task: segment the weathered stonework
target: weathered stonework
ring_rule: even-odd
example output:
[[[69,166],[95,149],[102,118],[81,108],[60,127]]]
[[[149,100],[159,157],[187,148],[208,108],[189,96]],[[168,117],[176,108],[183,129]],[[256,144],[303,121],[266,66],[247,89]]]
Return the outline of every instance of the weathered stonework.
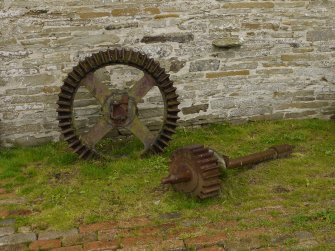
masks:
[[[160,0],[143,1],[135,0],[90,0],[52,1],[0,0],[0,146],[30,145],[59,140],[60,135],[57,125],[56,100],[63,79],[78,61],[97,51],[122,46],[139,50],[158,60],[169,73],[174,81],[181,101],[181,125],[196,125],[222,121],[243,122],[250,120],[300,118],[310,118],[335,119],[335,1],[254,0],[183,0],[164,1]],[[80,89],[77,102],[78,128],[82,129],[95,122],[99,111],[96,101],[86,92]],[[158,122],[151,114],[159,116],[163,103],[157,90],[152,90],[141,105],[141,115],[152,128],[157,128]],[[105,79],[107,83],[130,85],[137,71],[116,66],[109,77]],[[160,109],[154,110],[157,105]]]

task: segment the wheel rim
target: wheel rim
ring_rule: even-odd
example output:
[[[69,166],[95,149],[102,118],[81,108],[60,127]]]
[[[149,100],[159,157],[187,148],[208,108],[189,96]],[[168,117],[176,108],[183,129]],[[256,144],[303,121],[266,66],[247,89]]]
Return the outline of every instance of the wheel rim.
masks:
[[[111,130],[119,127],[128,129],[136,137],[140,139],[144,146],[144,152],[160,153],[167,146],[177,126],[179,108],[178,96],[176,93],[176,89],[165,70],[161,68],[158,62],[138,52],[128,49],[109,49],[92,55],[79,62],[68,75],[61,88],[58,101],[58,114],[59,126],[64,139],[79,157],[85,159],[103,157],[94,147]],[[80,86],[85,86],[89,91],[97,100],[102,107],[103,115],[98,121],[86,134],[82,135],[78,133],[74,125],[73,107],[75,95]],[[117,64],[134,67],[144,72],[144,76],[127,92],[112,93],[107,86],[97,80],[93,73],[104,67]],[[141,122],[136,114],[137,104],[147,93],[154,85],[159,88],[164,104],[164,113],[162,126],[157,135],[153,136],[149,129]]]

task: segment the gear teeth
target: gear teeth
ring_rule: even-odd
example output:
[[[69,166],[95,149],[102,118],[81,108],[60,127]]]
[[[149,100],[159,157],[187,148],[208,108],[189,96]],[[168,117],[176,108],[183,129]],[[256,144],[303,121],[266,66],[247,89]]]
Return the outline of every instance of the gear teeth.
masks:
[[[202,174],[205,179],[209,179],[217,177],[220,175],[220,171],[217,169],[218,170],[213,169],[215,170],[211,170],[203,172],[203,174]]]
[[[181,118],[179,116],[168,114],[167,117],[169,119],[175,120],[179,120]]]
[[[73,128],[70,128],[62,130],[62,133],[65,134],[72,132],[73,134],[74,130]]]
[[[209,194],[201,193],[197,196],[201,199],[205,199],[218,196],[219,195],[219,191],[215,191],[217,192],[207,193]]]
[[[171,100],[177,99],[179,96],[175,93],[171,93],[166,96],[166,97],[168,101]]]
[[[94,70],[95,68],[96,70],[97,66],[94,59],[92,58],[94,57],[87,57],[85,60],[87,64],[88,64],[90,68]]]
[[[83,159],[87,159],[88,155],[89,155],[90,149],[85,147],[84,149],[79,156],[79,157]]]
[[[164,133],[168,133],[173,134],[177,132],[172,128],[166,127],[162,130],[166,132]],[[168,121],[167,123],[169,123]]]
[[[168,79],[169,79],[170,75],[168,74],[163,74],[163,75],[159,77],[158,81],[161,83]],[[163,72],[165,72],[164,69],[163,70],[162,68]]]
[[[203,188],[202,193],[205,194],[209,194],[214,192],[218,192],[217,191],[218,186],[217,185],[213,185],[213,186]]]
[[[85,71],[79,66],[81,65],[78,65],[74,67],[73,70],[77,76],[78,75],[81,79],[82,78],[85,76]]]
[[[178,95],[174,92],[177,90],[173,87],[173,83],[170,79],[170,75],[165,72],[158,62],[137,51],[122,48],[122,49],[114,48],[116,49],[109,49],[95,53],[81,61],[75,66],[64,81],[59,94],[59,98],[57,102],[58,106],[57,110],[59,123],[64,140],[68,141],[69,146],[78,154],[80,158],[86,159],[99,156],[99,154],[84,143],[81,140],[76,133],[73,122],[73,107],[74,99],[81,81],[89,73],[106,65],[110,65],[120,63],[135,67],[152,76],[156,80],[156,84],[159,88],[166,104],[165,120],[161,130],[156,138],[155,143],[151,146],[151,150],[158,153],[162,152],[172,138],[171,135],[175,133],[176,131],[179,109]]]
[[[67,113],[71,112],[71,109],[69,108],[64,108],[60,107],[59,109],[58,107],[56,111],[60,113],[60,112],[65,113],[63,112]]]
[[[77,75],[73,70],[72,72],[70,72],[68,76],[77,83],[78,82],[81,80],[81,77]]]
[[[159,78],[165,71],[164,69],[160,68],[158,68],[153,75],[155,78]]]
[[[109,50],[111,49],[107,50],[107,53],[109,62],[117,61],[116,60],[116,53],[115,49],[113,50]]]
[[[158,145],[156,141],[153,145],[153,146],[155,149],[156,150],[158,151],[156,152],[163,152],[163,149],[160,145],[159,147],[159,143]]]
[[[210,164],[208,165],[203,165],[200,167],[202,171],[207,171],[214,170],[218,168],[219,168],[217,164]]]
[[[70,134],[69,136],[65,136],[64,139],[66,141],[68,141],[75,138],[77,136],[74,134]]]
[[[180,164],[181,163],[191,169],[193,173],[198,175],[193,175],[191,179],[185,182],[181,182],[176,186],[174,186],[176,190],[187,193],[192,196],[197,198],[204,199],[216,196],[219,194],[221,186],[220,187],[221,182],[219,178],[220,174],[220,169],[217,162],[218,161],[211,150],[202,145],[199,144],[195,145],[191,145],[178,149],[172,154],[170,168],[170,174],[174,174],[178,177],[177,173],[182,171]]]
[[[69,145],[72,149],[73,148],[81,143],[79,139],[74,140],[73,142],[69,143]]]
[[[217,158],[214,156],[204,159],[199,159],[197,162],[202,165],[213,163],[217,163]]]
[[[145,69],[149,70],[151,66],[154,62],[154,60],[152,59],[148,59],[150,60],[147,60],[146,64],[144,66]]]
[[[206,152],[198,154],[197,159],[206,159],[212,157],[213,157],[214,154],[213,153],[208,151],[207,149]]]
[[[65,127],[72,125],[71,124],[71,122],[69,121],[65,121],[67,122],[61,122],[59,123],[59,127],[62,127],[60,128]]]
[[[158,69],[160,68],[160,64],[158,62],[154,62],[153,66],[152,64],[152,69],[150,69],[151,74],[152,73],[155,73],[157,70]]]
[[[161,132],[161,136],[163,137],[168,141],[172,140],[172,137],[167,134],[163,132]]]
[[[62,86],[65,86],[67,85],[73,88],[74,89],[76,89],[78,85],[73,80],[68,77],[64,80],[64,83],[67,84]]]
[[[75,91],[76,90],[72,87],[65,85],[64,84],[61,88],[62,91],[67,92],[71,94],[73,94]]]
[[[70,119],[72,118],[71,114],[67,114],[65,115],[58,115],[57,119],[59,120]]]
[[[167,89],[164,91],[167,93],[173,93],[177,90],[176,89],[175,87],[171,87]]]
[[[67,99],[70,100],[72,98],[71,95],[68,95],[64,93],[60,93],[58,94],[59,98]]]
[[[172,100],[174,101],[170,101],[168,104],[168,107],[175,107],[179,105],[181,103],[176,100]]]
[[[83,72],[88,73],[89,73],[91,69],[90,68],[87,64],[88,63],[84,61],[80,61],[82,62],[79,62],[79,66],[82,70]]]
[[[168,144],[168,142],[161,138],[160,137],[157,141],[161,144],[164,146],[162,147],[166,147]]]
[[[175,129],[177,127],[177,123],[172,121],[166,121],[166,123],[171,129]],[[174,130],[173,132],[175,132]]]
[[[66,101],[58,100],[57,103],[58,105],[62,105],[66,106],[71,107],[71,102],[70,101]]]
[[[202,147],[200,148],[199,148],[192,150],[193,154],[198,155],[198,154],[202,154],[208,152],[208,149]]]
[[[85,148],[85,146],[81,144],[80,144],[74,148],[73,149],[74,152],[79,154],[81,150]]]
[[[173,86],[173,82],[169,80],[168,81],[162,82],[160,85],[160,86],[162,89],[166,89],[172,87]]]
[[[216,186],[220,187],[221,182],[219,178],[217,177],[214,178],[209,180],[206,180],[206,185],[205,183],[204,187],[211,187]]]

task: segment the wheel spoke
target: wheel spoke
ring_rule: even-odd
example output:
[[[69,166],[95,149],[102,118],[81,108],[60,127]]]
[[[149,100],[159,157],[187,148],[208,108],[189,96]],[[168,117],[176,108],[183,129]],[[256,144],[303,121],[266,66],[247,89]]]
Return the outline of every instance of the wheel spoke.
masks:
[[[144,144],[145,150],[149,149],[154,142],[155,138],[155,137],[149,129],[144,125],[140,119],[136,116],[132,122],[127,126],[125,127],[129,130]]]
[[[142,99],[156,83],[153,77],[152,77],[146,73],[144,73],[144,76],[132,86],[128,93],[131,96],[135,99],[137,103],[141,101]]]
[[[111,92],[106,85],[102,82],[104,79],[103,72],[99,71],[94,72],[96,73],[88,73],[84,79],[82,79],[81,83],[89,90],[94,97],[98,100],[101,105],[103,105],[107,99],[111,94]]]
[[[109,132],[113,129],[113,126],[106,121],[105,119],[101,118],[93,127],[89,129],[89,131],[85,134],[81,136],[81,138],[89,147],[93,147]]]

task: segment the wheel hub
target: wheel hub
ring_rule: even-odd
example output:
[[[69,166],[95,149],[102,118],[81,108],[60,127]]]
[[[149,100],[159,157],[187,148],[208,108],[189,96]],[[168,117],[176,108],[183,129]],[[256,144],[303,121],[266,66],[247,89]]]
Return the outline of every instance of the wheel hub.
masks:
[[[109,123],[115,127],[124,127],[130,124],[133,120],[136,114],[137,108],[135,100],[126,93],[117,93],[112,95],[108,98],[108,99],[104,107],[104,111],[105,117]]]

